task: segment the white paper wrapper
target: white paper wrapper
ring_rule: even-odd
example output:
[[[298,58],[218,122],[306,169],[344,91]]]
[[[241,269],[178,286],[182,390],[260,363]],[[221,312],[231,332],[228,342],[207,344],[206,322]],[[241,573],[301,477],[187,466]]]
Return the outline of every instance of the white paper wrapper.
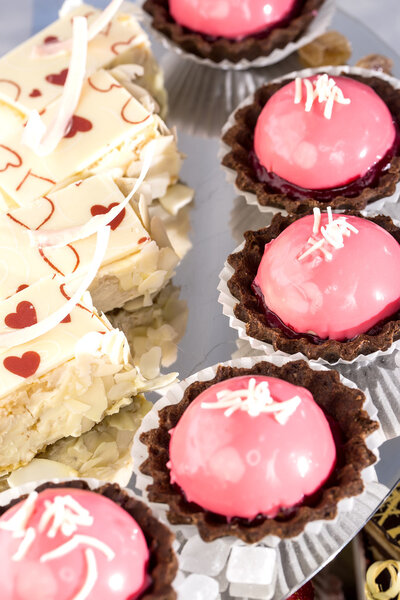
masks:
[[[263,354],[267,356],[276,355],[284,357],[292,356],[287,353],[274,349],[272,344],[248,336],[246,329],[246,324],[235,316],[234,309],[238,301],[231,293],[228,287],[227,283],[231,278],[234,273],[233,269],[226,261],[220,275],[220,281],[217,288],[220,293],[218,299],[223,308],[223,314],[229,318],[229,323],[232,328],[237,330],[240,339],[248,341],[252,349],[256,350],[259,354]],[[379,357],[387,356],[393,353],[395,350],[400,349],[400,340],[396,340],[386,351],[377,351],[367,355],[359,355],[350,362],[340,358],[337,362],[331,363],[322,358],[312,362],[330,366],[343,364],[347,365],[357,363],[367,366]],[[233,251],[233,254],[243,249],[244,242]]]
[[[251,68],[256,68],[265,67],[276,64],[324,33],[327,29],[333,17],[336,7],[336,0],[326,0],[320,9],[308,28],[299,39],[291,42],[281,49],[275,49],[267,56],[261,56],[251,61],[244,58],[236,64],[226,59],[218,63],[206,58],[202,58],[186,51],[176,44],[169,38],[157,30],[152,28],[153,32],[167,50],[171,49],[183,58],[189,59],[199,64],[217,69],[228,70],[243,70]],[[145,12],[145,19],[151,27],[152,17]]]
[[[310,68],[292,72],[283,76],[268,82],[269,83],[278,83],[287,79],[293,79],[297,77],[305,78],[310,77],[319,73],[326,73],[331,76],[337,76],[342,73],[367,77],[377,77],[388,82],[396,89],[400,89],[400,80],[380,72],[370,70],[357,67],[347,66],[340,66],[334,67],[328,66],[312,69]],[[284,215],[288,215],[286,210],[274,207],[260,205],[255,194],[250,192],[246,192],[238,188],[235,182],[237,174],[234,170],[222,165],[228,182],[233,185],[237,194],[245,198],[247,204],[257,206],[260,211],[275,214],[279,212]],[[239,105],[229,117],[222,129],[220,145],[218,157],[221,162],[224,156],[232,149],[222,141],[222,136],[236,123],[235,118],[235,113],[240,109],[253,103],[254,97],[253,93],[244,100]],[[375,214],[383,209],[387,203],[393,204],[399,199],[400,191],[400,182],[399,182],[393,195],[377,200],[368,204],[362,214]]]
[[[360,496],[343,500],[338,504],[338,516],[332,521],[317,521],[307,524],[304,532],[295,538],[282,541],[276,536],[268,536],[261,542],[251,547],[271,547],[276,549],[276,581],[272,595],[263,595],[254,597],[280,599],[297,587],[314,573],[346,544],[365,523],[380,504],[388,492],[387,487],[378,483],[374,467],[369,467],[363,471],[365,490]],[[148,455],[148,449],[139,439],[141,433],[158,427],[158,413],[165,406],[179,403],[186,388],[193,382],[211,380],[215,375],[218,365],[205,369],[181,382],[174,385],[154,406],[144,419],[134,441],[133,451],[136,479],[136,486],[147,500],[147,487],[152,481],[151,477],[142,474],[139,468]],[[189,562],[185,548],[187,541],[195,538],[190,544],[202,546],[195,526],[171,526],[183,546],[178,551],[182,569]],[[221,364],[225,366],[250,368],[265,358],[258,356],[241,358]],[[386,439],[384,432],[380,429],[367,438],[367,445],[378,457],[378,448]],[[302,357],[298,354],[290,358],[275,355],[266,359],[278,366]],[[377,420],[377,412],[367,391],[364,408],[372,419]],[[168,506],[157,503],[150,503],[152,510],[168,523],[166,516]],[[247,545],[233,538],[222,538],[230,547]],[[211,574],[219,581],[220,586],[224,585],[223,567],[220,572]],[[355,389],[355,384],[341,376],[342,384]],[[311,362],[310,367],[315,370],[328,370],[324,366]],[[199,568],[192,564],[190,568],[192,572],[198,572]],[[202,574],[210,577],[210,572]],[[248,599],[253,596],[247,594]]]

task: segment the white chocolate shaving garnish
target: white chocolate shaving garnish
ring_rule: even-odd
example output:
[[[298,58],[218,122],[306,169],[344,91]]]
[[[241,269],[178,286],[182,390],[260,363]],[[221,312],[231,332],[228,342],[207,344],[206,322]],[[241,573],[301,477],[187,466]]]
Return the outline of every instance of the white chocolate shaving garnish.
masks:
[[[247,412],[251,416],[256,417],[263,413],[271,413],[279,424],[284,425],[302,401],[298,395],[288,400],[281,402],[276,402],[272,397],[270,393],[268,382],[264,381],[257,384],[255,378],[250,378],[248,388],[233,390],[223,390],[216,393],[217,398],[217,402],[202,402],[201,407],[205,409],[227,409],[223,412],[228,418],[238,410]]]
[[[112,0],[110,3],[91,24],[88,29],[88,41],[90,41],[100,33],[108,24],[112,19],[122,4],[124,0]],[[36,47],[33,51],[33,56],[40,57],[51,56],[70,51],[73,44],[73,40],[69,39],[64,41],[44,44]]]
[[[13,537],[23,537],[25,533],[28,522],[35,508],[38,495],[37,491],[32,491],[15,514],[7,521],[0,522],[0,529],[13,532]]]
[[[152,143],[151,141],[146,147],[144,152],[145,156],[140,174],[132,189],[123,201],[106,213],[92,217],[88,222],[83,225],[59,230],[46,230],[28,231],[31,238],[32,245],[37,245],[43,247],[59,247],[64,246],[78,240],[86,238],[98,232],[100,228],[106,226],[116,218],[130,201],[142,184],[150,168],[154,154]]]
[[[72,51],[66,80],[58,112],[55,118],[46,130],[37,111],[34,111],[29,118],[22,137],[23,143],[29,147],[39,156],[46,156],[52,153],[66,133],[79,101],[86,72],[87,46],[88,39],[87,20],[85,17],[75,17],[73,20],[73,28]]]
[[[308,79],[295,78],[295,90],[294,103],[299,104],[302,99],[302,82],[304,83],[306,90],[305,111],[310,112],[315,101],[317,98],[319,103],[325,102],[324,116],[327,120],[331,119],[334,103],[336,102],[340,104],[346,105],[350,104],[351,100],[344,97],[343,93],[333,78],[329,78],[328,74],[324,74],[317,77],[317,79],[312,82]]]
[[[29,527],[26,532],[22,541],[19,547],[15,553],[12,557],[12,561],[21,561],[26,555],[28,551],[35,539],[36,535],[35,529],[33,527]]]
[[[47,501],[45,504],[45,510],[42,515],[39,524],[38,529],[41,534],[44,531],[51,520],[54,520],[47,533],[48,537],[53,538],[58,534],[59,530],[67,537],[76,532],[79,526],[91,526],[93,523],[93,519],[88,510],[85,509],[69,495],[65,496],[56,496],[52,502]]]
[[[328,223],[324,226],[320,226],[321,220],[321,214],[319,208],[314,208],[314,214],[313,235],[308,239],[307,243],[310,247],[305,250],[298,258],[299,262],[317,250],[321,250],[324,256],[328,260],[332,260],[333,255],[326,246],[327,244],[335,249],[344,248],[344,237],[348,237],[353,233],[357,234],[358,230],[351,224],[347,222],[346,217],[342,215],[335,219],[333,217],[331,207],[327,207]],[[319,238],[314,236],[320,235],[323,236]]]
[[[76,549],[81,545],[90,546],[104,553],[109,561],[113,560],[115,557],[115,553],[108,545],[94,537],[85,535],[77,534],[64,544],[49,552],[44,554],[40,558],[40,562],[42,563],[62,557]]]
[[[20,330],[0,332],[0,348],[7,348],[26,343],[46,333],[56,327],[71,312],[74,307],[81,299],[84,293],[92,283],[102,263],[107,248],[110,231],[110,227],[104,227],[98,231],[96,247],[93,259],[86,273],[76,291],[67,302],[52,314],[35,324]]]
[[[85,581],[81,589],[71,600],[84,600],[88,598],[93,588],[96,583],[98,576],[98,572],[96,559],[94,553],[92,549],[89,548],[85,550],[85,556],[87,568],[87,573]]]

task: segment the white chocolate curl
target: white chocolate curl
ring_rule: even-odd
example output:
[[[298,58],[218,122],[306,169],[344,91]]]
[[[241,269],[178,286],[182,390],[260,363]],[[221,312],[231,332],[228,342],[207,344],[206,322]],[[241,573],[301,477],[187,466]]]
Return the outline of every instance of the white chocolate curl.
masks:
[[[79,101],[86,72],[87,46],[88,39],[87,22],[86,17],[74,17],[73,22],[73,31],[72,50],[68,73],[60,103],[58,113],[47,129],[37,111],[32,111],[26,124],[22,138],[22,142],[29,147],[39,156],[46,156],[52,153],[66,134]]]
[[[327,260],[331,260],[333,256],[329,247],[330,246],[334,249],[338,249],[344,247],[344,237],[348,237],[353,233],[357,234],[358,230],[352,225],[348,223],[345,216],[340,216],[334,220],[330,206],[327,208],[328,220],[328,224],[324,226],[320,227],[321,219],[320,208],[314,208],[314,214],[313,235],[308,239],[307,243],[310,247],[299,256],[298,259],[300,261],[319,249]]]
[[[308,79],[302,79],[298,77],[295,80],[295,92],[294,103],[298,104],[301,102],[303,93],[302,83],[304,83],[306,90],[305,111],[310,112],[315,101],[317,98],[319,103],[325,102],[324,116],[327,120],[331,119],[334,103],[346,105],[350,104],[351,100],[344,97],[343,93],[333,78],[329,78],[327,74],[323,74],[312,82]]]
[[[270,393],[268,382],[264,381],[257,384],[255,378],[250,378],[248,388],[233,390],[224,390],[217,392],[217,402],[202,402],[201,407],[205,409],[225,409],[224,413],[228,418],[238,410],[247,412],[251,416],[256,417],[263,413],[271,413],[275,419],[279,424],[284,425],[302,401],[298,395],[288,400],[281,402],[276,402],[272,397]]]
[[[88,42],[98,35],[109,23],[117,12],[124,0],[112,0],[110,3],[91,24],[88,29]],[[64,41],[44,44],[39,45],[33,49],[33,57],[45,57],[65,53],[71,50],[74,42],[70,39]]]

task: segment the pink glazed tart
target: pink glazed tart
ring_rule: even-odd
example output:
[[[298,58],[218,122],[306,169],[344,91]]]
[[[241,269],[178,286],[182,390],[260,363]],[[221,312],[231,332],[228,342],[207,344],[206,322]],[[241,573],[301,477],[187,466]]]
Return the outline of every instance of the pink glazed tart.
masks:
[[[249,543],[259,541],[270,534],[285,538],[299,534],[309,520],[334,518],[338,499],[359,493],[362,488],[361,470],[375,460],[366,447],[364,438],[377,427],[361,409],[364,399],[362,392],[345,387],[335,371],[313,371],[304,361],[292,361],[280,367],[262,361],[250,369],[219,366],[213,380],[196,382],[186,387],[181,402],[160,409],[158,428],[141,434],[140,440],[149,448],[148,459],[139,467],[142,472],[152,477],[152,482],[148,487],[149,501],[169,504],[168,518],[173,523],[196,524],[203,539],[209,541],[225,535],[234,535]],[[345,474],[350,463],[356,467],[349,480]],[[356,446],[363,449],[355,458]]]
[[[227,259],[235,271],[227,286],[239,301],[235,308],[235,315],[245,322],[248,335],[274,345],[274,348],[290,353],[301,351],[309,358],[324,358],[331,362],[340,358],[351,360],[360,354],[368,354],[376,350],[386,350],[399,336],[400,286],[398,275],[400,268],[399,230],[388,217],[365,218],[354,215],[333,215],[328,207],[328,213],[321,214],[319,209],[314,209],[314,214],[299,218],[275,216],[269,228],[255,232],[247,232],[245,248]]]
[[[151,553],[148,544],[146,530],[153,519],[146,507],[137,501],[130,498],[117,486],[107,484],[101,488],[108,496],[85,489],[77,489],[70,487],[48,487],[39,492],[35,490],[7,510],[3,509],[0,519],[0,561],[4,572],[0,582],[0,597],[4,600],[72,600],[76,598],[86,598],[96,600],[121,600],[160,597],[151,593],[153,582],[150,572]],[[137,509],[139,518],[144,524],[144,532],[132,514]],[[126,501],[130,510],[126,510],[117,502]],[[164,598],[175,598],[171,589]],[[166,539],[165,532],[160,524],[161,535]],[[144,512],[148,513],[143,521]]]
[[[317,14],[324,0],[196,0],[146,0],[143,7],[153,18],[152,26],[172,41],[186,52],[217,63],[226,60],[236,64],[244,59],[251,61],[259,57],[267,56],[275,49],[280,49],[301,37]]]
[[[322,74],[265,86],[256,92],[253,103],[236,112],[236,125],[225,133],[224,140],[233,150],[223,158],[223,164],[238,171],[237,185],[241,190],[255,192],[260,204],[282,206],[292,213],[304,213],[311,207],[325,208],[328,203],[334,208],[363,208],[369,202],[392,194],[400,175],[400,137],[399,133],[400,109],[400,93],[387,82],[376,77],[330,76]]]

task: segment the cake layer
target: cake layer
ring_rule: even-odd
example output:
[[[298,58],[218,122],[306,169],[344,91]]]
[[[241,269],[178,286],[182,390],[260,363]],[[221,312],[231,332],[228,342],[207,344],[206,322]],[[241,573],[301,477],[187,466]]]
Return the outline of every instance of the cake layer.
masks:
[[[20,208],[0,216],[0,236],[2,248],[2,260],[0,264],[0,300],[14,293],[21,284],[30,285],[43,278],[59,275],[79,277],[90,265],[96,246],[96,236],[93,235],[62,247],[52,248],[43,248],[32,246],[30,231],[56,231],[84,225],[94,216],[104,214],[123,201],[124,196],[110,175],[99,175],[82,180]],[[123,305],[127,301],[145,296],[147,300],[161,289],[172,275],[179,259],[166,240],[166,246],[161,248],[151,236],[151,220],[144,226],[136,201],[132,201],[133,206],[128,204],[112,222],[109,241],[102,265],[91,287],[93,302],[98,310],[107,311]]]
[[[69,316],[49,331],[31,341],[3,349],[0,355],[0,473],[8,472],[27,463],[39,452],[49,445],[64,437],[71,436],[77,437],[90,429],[107,415],[115,413],[123,406],[129,405],[137,393],[172,380],[174,375],[150,381],[146,380],[132,364],[128,345],[125,337],[120,331],[113,329],[105,318],[97,313],[91,305],[89,297],[74,307]],[[0,321],[6,325],[9,331],[22,329],[41,322],[64,304],[69,294],[67,288],[56,278],[42,281],[22,290],[0,304]]]

